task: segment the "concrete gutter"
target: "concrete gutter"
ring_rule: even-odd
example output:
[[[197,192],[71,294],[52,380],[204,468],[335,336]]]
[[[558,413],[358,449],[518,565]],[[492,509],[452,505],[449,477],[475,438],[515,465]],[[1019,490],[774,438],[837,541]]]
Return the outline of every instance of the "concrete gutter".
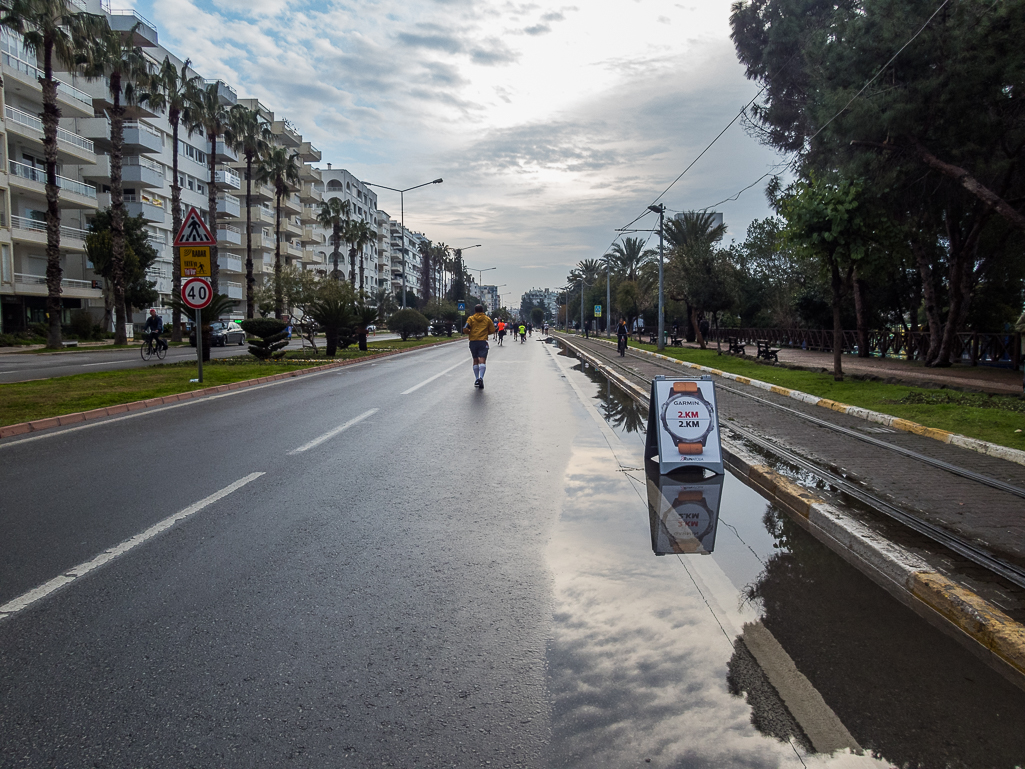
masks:
[[[928,427],[909,420],[816,396],[810,394],[693,363],[639,348],[631,348],[632,350],[655,358],[771,392],[813,405],[825,408],[886,426],[890,428],[923,436],[983,454],[1025,465],[1025,451],[1015,449],[935,428]],[[596,337],[595,340],[612,346],[612,342]]]
[[[395,350],[288,372],[160,397],[100,408],[84,412],[78,412],[0,427],[0,440],[56,427],[69,425],[143,409],[156,407],[225,392],[302,376],[327,370],[399,354],[423,350],[459,341],[457,338],[440,342],[402,350]]]
[[[969,649],[1025,690],[1025,628],[985,599],[934,570],[918,556],[883,537],[810,491],[765,465],[760,459],[732,441],[723,438],[723,453],[726,466],[743,481],[784,510],[805,529],[919,615],[963,641]],[[560,338],[575,353],[611,379],[639,402],[647,406],[651,392],[627,379],[568,340]],[[708,373],[723,374],[706,367],[684,364]],[[732,375],[726,376],[746,383],[754,381]],[[792,392],[761,383],[773,391]]]

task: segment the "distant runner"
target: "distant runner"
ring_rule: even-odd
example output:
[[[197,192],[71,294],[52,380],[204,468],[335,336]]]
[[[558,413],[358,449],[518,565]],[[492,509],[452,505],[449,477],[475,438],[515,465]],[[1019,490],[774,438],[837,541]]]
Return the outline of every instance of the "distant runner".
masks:
[[[475,313],[468,318],[461,332],[469,335],[469,347],[473,361],[473,370],[475,378],[474,386],[480,389],[484,389],[484,383],[483,379],[486,368],[486,360],[489,348],[487,340],[490,334],[495,333],[495,326],[492,320],[485,314],[483,305],[477,304],[475,308]]]
[[[498,329],[498,345],[502,347],[504,339],[506,335],[506,323],[500,320],[497,325]]]

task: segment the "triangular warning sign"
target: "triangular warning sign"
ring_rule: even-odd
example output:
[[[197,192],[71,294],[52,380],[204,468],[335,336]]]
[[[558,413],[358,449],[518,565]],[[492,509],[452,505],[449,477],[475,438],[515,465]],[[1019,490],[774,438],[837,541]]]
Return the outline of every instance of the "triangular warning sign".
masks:
[[[174,246],[216,245],[216,241],[195,207],[191,207],[188,212],[180,229],[173,243]]]

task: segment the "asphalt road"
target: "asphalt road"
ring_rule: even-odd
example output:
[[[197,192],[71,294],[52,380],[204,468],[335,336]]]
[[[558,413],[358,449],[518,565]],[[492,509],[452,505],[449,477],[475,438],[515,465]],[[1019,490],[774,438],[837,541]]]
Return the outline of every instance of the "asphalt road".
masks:
[[[609,390],[542,342],[493,347],[483,392],[474,389],[465,342],[3,442],[0,452],[0,767],[765,766],[1009,765],[1025,756],[1025,696],[777,515],[749,488],[727,478],[713,555],[656,557],[651,550],[665,539],[643,470],[636,422]],[[869,753],[848,756],[845,744]]]
[[[149,361],[142,360],[140,352],[141,341],[127,349],[90,351],[86,348],[71,351],[50,353],[20,352],[6,352],[0,355],[0,383],[8,383],[102,371],[141,367],[181,361],[196,361],[196,349],[190,346],[169,348],[166,358],[162,362],[154,358]],[[248,350],[246,346],[231,345],[224,347],[214,347],[211,351],[211,357],[217,359],[243,354]],[[399,338],[391,333],[370,337],[371,342]],[[287,349],[302,349],[302,342],[295,337]],[[323,340],[317,340],[322,347]]]

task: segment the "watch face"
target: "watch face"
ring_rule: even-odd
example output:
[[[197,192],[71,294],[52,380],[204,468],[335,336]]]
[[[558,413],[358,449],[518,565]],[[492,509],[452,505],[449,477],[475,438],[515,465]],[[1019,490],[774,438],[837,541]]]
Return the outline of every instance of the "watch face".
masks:
[[[711,406],[700,393],[678,393],[671,396],[664,404],[661,416],[663,427],[678,443],[701,444],[713,429],[715,416]]]

